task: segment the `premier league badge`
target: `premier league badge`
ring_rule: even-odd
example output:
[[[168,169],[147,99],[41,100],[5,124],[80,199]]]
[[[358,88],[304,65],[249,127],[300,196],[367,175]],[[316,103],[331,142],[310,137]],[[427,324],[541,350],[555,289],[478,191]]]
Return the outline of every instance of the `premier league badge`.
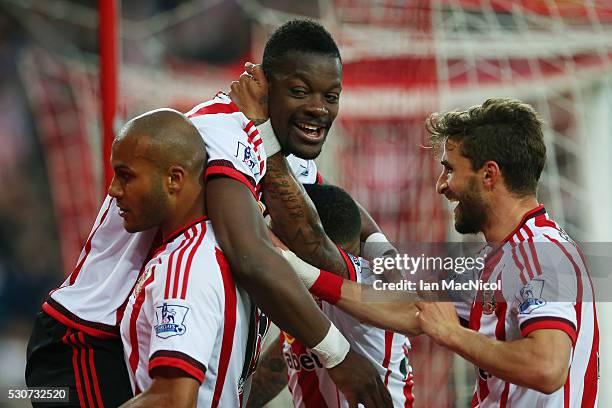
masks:
[[[522,303],[518,306],[519,313],[524,314],[530,314],[534,310],[543,306],[546,305],[546,300],[542,297],[544,285],[544,280],[540,279],[533,279],[519,291],[522,298]]]
[[[170,337],[184,334],[186,330],[184,323],[186,315],[189,310],[186,306],[163,303],[165,304],[156,307],[156,316],[158,324],[154,327],[157,337],[163,338],[165,339]]]

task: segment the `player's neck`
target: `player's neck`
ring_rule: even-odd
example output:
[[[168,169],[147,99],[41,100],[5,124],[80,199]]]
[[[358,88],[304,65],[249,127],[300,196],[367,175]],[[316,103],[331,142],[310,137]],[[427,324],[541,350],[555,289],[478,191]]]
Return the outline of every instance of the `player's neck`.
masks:
[[[360,240],[358,240],[350,244],[340,245],[340,246],[344,251],[349,253],[354,256],[359,257],[361,256],[361,244]]]
[[[490,206],[486,225],[482,231],[488,243],[501,243],[511,233],[518,227],[524,216],[527,212],[537,207],[538,202],[535,196],[531,196],[523,198],[507,198],[499,200]]]
[[[188,200],[181,200],[177,202],[166,222],[163,223],[160,227],[161,232],[164,240],[171,234],[189,224],[195,220],[205,215],[204,204],[205,202],[203,193],[201,193]]]

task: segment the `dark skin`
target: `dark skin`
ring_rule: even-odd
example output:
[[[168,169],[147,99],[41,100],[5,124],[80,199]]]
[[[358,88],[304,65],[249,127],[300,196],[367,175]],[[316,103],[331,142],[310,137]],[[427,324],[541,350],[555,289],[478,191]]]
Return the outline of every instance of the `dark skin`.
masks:
[[[272,218],[274,231],[280,239],[300,257],[311,264],[344,277],[348,277],[348,270],[337,248],[324,232],[316,210],[293,175],[284,156],[290,153],[303,158],[312,158],[318,156],[329,130],[338,112],[341,88],[342,70],[340,61],[334,56],[293,52],[288,54],[269,80],[269,85],[260,67],[249,63],[245,64],[246,72],[240,79],[232,84],[232,98],[246,115],[261,124],[268,116],[268,105],[271,122],[282,148],[282,152],[267,159],[267,171],[264,180],[263,196]],[[358,205],[362,222],[361,239],[365,240],[370,234],[382,231],[364,208]],[[304,132],[303,124],[320,127],[316,132]],[[319,137],[315,142],[312,137],[315,133]],[[265,97],[269,92],[269,104]]]
[[[317,345],[327,333],[330,324],[284,258],[275,250],[268,236],[267,228],[249,189],[238,181],[226,178],[214,178],[207,182],[207,211],[212,221],[216,237],[230,264],[233,273],[240,285],[245,288],[258,306],[283,330],[293,335],[301,342],[311,348]],[[356,406],[357,402],[363,403],[366,407],[391,406],[391,398],[372,365],[363,357],[351,351],[341,363],[329,370],[330,376],[346,396],[351,406]]]
[[[281,352],[281,348],[278,344],[280,339],[277,337],[259,360],[257,370],[254,376],[252,386],[252,391],[249,397],[247,408],[258,408],[262,407],[278,395],[284,388],[287,384],[287,367]]]
[[[330,324],[292,271],[290,266],[273,248],[267,234],[267,229],[249,189],[239,182],[228,178],[215,178],[207,182],[207,208],[217,239],[229,262],[236,278],[259,306],[281,327],[311,347],[319,343],[328,331]],[[185,120],[179,113],[165,112],[152,114],[162,118],[149,128],[145,117],[129,127],[131,132],[115,145],[113,152],[113,167],[125,176],[115,176],[109,194],[128,203],[126,224],[133,232],[157,226],[165,233],[170,232],[176,225],[203,214],[204,190],[201,185],[203,163],[195,174],[186,161],[180,166],[171,164],[162,173],[153,164],[160,162],[173,163],[181,158],[179,153],[205,151],[199,133],[182,134],[176,140],[181,141],[184,136],[195,142],[180,147],[169,143],[159,146],[152,142],[151,131],[177,131],[175,120]],[[350,352],[341,363],[328,372],[353,403],[362,402],[368,406],[388,406],[391,399],[372,366],[359,355]],[[199,383],[181,372],[166,369],[153,372],[153,384],[141,394],[126,403],[126,407],[174,406],[179,407],[195,407]],[[153,197],[166,202],[154,222],[149,219],[149,211],[135,211],[153,203],[146,201]],[[161,183],[161,192],[154,186]],[[165,137],[167,142],[175,140]]]
[[[296,276],[291,267],[274,248],[267,234],[267,227],[249,190],[237,181],[226,179],[213,179],[207,183],[207,209],[213,223],[217,238],[229,261],[235,276],[259,306],[282,329],[310,348],[319,343],[327,332],[330,324]],[[367,406],[391,406],[391,398],[372,365],[361,356],[351,351],[342,363],[329,370],[329,374],[353,406],[360,401]],[[242,110],[248,118],[258,119],[267,118],[267,104],[262,105],[261,93],[252,87],[253,82],[249,74],[245,74],[232,85],[231,99],[241,108],[245,107],[244,101],[256,100],[256,110]],[[301,185],[294,180],[289,186],[290,192],[300,201],[306,194],[301,192]],[[297,116],[289,112],[285,117],[292,120],[317,122],[303,115]],[[286,209],[284,205],[276,211],[288,213],[288,218],[295,215],[296,208]],[[324,233],[321,226],[321,232],[333,249],[336,256],[340,257],[338,250]],[[290,134],[299,138],[299,129],[292,129]],[[286,192],[275,190],[280,196],[287,197]],[[333,87],[328,90],[328,98],[337,88]],[[318,143],[309,143],[309,148],[316,149]],[[262,116],[257,108],[266,105]],[[320,223],[316,210],[312,210],[316,220]],[[325,118],[317,118],[318,124],[325,122]],[[268,172],[271,163],[269,158],[267,162]],[[327,134],[320,130],[320,134],[323,138]],[[251,231],[248,235],[243,231]],[[260,70],[257,75],[263,75]]]
[[[318,215],[311,201],[301,185],[295,178],[290,170],[286,158],[281,154],[277,154],[267,160],[267,171],[264,181],[264,189],[263,196],[270,213],[273,223],[273,230],[288,247],[294,249],[301,258],[313,265],[348,278],[348,269],[342,257],[334,244],[325,233]]]
[[[281,332],[278,338],[272,341],[270,346],[260,358],[258,363],[258,367],[253,379],[252,387],[252,391],[249,398],[248,408],[260,408],[276,397],[288,383],[287,368],[279,342],[280,337],[285,335]],[[346,250],[349,248],[356,248],[353,254],[357,256],[361,255],[359,249],[359,237],[356,237],[352,242],[338,243],[340,247]],[[282,244],[279,244],[281,248],[286,249]]]

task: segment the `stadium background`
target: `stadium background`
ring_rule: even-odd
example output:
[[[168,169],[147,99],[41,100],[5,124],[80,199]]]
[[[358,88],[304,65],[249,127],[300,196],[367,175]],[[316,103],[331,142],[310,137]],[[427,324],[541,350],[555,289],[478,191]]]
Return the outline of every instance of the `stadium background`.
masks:
[[[609,1],[549,0],[515,1],[489,0],[312,0],[161,0],[113,2],[109,0],[0,0],[0,305],[0,387],[22,385],[25,345],[33,317],[46,293],[72,269],[104,194],[104,135],[129,117],[155,107],[168,106],[184,111],[224,89],[241,73],[245,60],[260,61],[264,42],[277,26],[291,18],[304,16],[320,20],[333,34],[340,47],[344,63],[344,86],[339,117],[318,162],[324,176],[347,190],[371,211],[389,237],[400,242],[456,240],[445,202],[434,193],[434,182],[440,168],[425,145],[423,122],[428,112],[470,106],[492,96],[518,97],[534,105],[545,121],[548,163],[541,181],[540,200],[577,241],[612,242],[612,5]],[[431,344],[427,339],[417,338],[410,356],[415,371],[417,407],[464,407],[472,397],[472,366]],[[609,348],[611,309],[607,303],[598,304],[602,334],[600,406],[612,406],[612,386]],[[116,6],[118,33],[99,29],[100,7]],[[112,60],[106,59],[100,72],[98,50],[109,51],[114,37],[119,50],[119,70],[114,74]],[[116,116],[111,102],[102,116],[100,81],[102,75],[106,98],[117,91]],[[281,398],[275,406],[287,406]]]

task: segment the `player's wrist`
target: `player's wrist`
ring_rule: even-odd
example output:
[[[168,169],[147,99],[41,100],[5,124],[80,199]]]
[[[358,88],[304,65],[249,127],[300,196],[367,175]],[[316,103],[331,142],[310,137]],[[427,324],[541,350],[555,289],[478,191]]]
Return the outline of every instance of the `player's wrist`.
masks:
[[[435,340],[439,345],[448,349],[455,352],[459,352],[461,347],[462,342],[466,341],[464,338],[465,332],[469,330],[464,328],[459,325],[455,325],[450,323],[443,323],[443,329],[439,331],[439,335],[437,335]]]
[[[306,287],[309,290],[315,283],[319,277],[320,273],[319,269],[309,264],[302,260],[295,254],[289,250],[282,250],[282,254],[285,259],[291,266],[298,277]]]
[[[327,271],[320,270],[317,279],[309,289],[310,293],[315,296],[333,305],[337,303],[341,299],[342,287],[344,280],[343,278]]]
[[[363,245],[362,255],[364,259],[372,260],[397,253],[397,249],[392,245],[384,234],[380,232],[376,232],[369,235],[366,239]]]
[[[263,142],[264,148],[268,157],[269,157],[281,151],[281,147],[272,127],[270,119],[269,119],[260,124],[255,124],[257,128],[259,134]]]
[[[343,278],[327,271],[319,269],[302,260],[290,251],[282,251],[283,257],[286,259],[302,282],[310,292],[313,295],[331,304],[335,304],[340,300],[343,282]]]
[[[350,350],[350,345],[346,339],[332,323],[330,326],[326,335],[315,347],[311,348],[312,352],[316,355],[321,363],[326,369],[330,369],[338,365],[343,361]]]

